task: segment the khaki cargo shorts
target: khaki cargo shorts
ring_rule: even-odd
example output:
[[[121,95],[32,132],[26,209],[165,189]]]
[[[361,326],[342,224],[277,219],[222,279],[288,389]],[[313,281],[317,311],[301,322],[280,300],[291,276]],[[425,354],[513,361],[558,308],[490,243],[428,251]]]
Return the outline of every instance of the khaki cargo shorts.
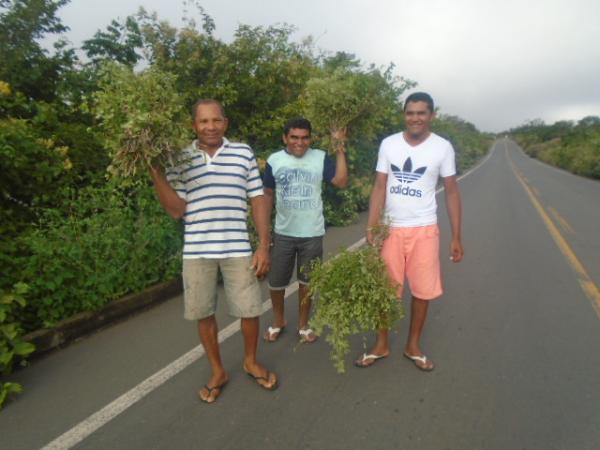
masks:
[[[251,267],[252,256],[216,259],[206,258],[183,259],[184,308],[184,318],[190,320],[198,320],[214,315],[216,311],[217,295],[218,272],[219,268],[222,274],[229,314],[234,317],[245,318],[258,317],[262,312],[261,290],[254,271]]]

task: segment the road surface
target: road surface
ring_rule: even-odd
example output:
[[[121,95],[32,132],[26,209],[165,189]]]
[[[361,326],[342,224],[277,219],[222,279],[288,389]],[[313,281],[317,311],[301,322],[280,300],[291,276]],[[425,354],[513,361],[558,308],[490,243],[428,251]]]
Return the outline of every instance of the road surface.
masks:
[[[463,237],[466,254],[464,262],[453,265],[446,256],[449,239],[443,194],[438,197],[446,294],[431,306],[422,347],[437,365],[432,373],[422,373],[401,356],[408,320],[401,321],[392,337],[392,356],[365,370],[348,365],[346,375],[337,374],[328,358],[329,349],[323,339],[312,345],[297,346],[295,334],[287,331],[276,344],[260,344],[259,359],[279,374],[281,385],[275,393],[262,390],[241,371],[242,339],[232,319],[219,310],[218,320],[225,333],[221,351],[231,380],[215,405],[202,404],[195,393],[209,377],[209,365],[199,350],[194,324],[183,321],[181,298],[174,299],[106,329],[31,364],[12,377],[25,385],[25,393],[0,412],[0,449],[13,450],[43,448],[114,449],[468,449],[600,449],[600,293],[600,183],[563,172],[529,158],[509,139],[496,141],[488,159],[459,182],[464,206]],[[357,225],[327,231],[326,252],[330,254],[363,238],[365,214]],[[295,293],[287,301],[289,329],[297,322]],[[353,357],[363,352],[363,339],[353,339]],[[272,317],[268,310],[261,319],[263,329]]]

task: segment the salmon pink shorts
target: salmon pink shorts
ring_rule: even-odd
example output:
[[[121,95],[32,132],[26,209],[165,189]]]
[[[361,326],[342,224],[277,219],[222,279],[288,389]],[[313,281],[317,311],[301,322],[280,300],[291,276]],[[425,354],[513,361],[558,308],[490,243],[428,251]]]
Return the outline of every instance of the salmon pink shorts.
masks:
[[[391,227],[389,237],[385,240],[382,250],[382,257],[386,264],[388,273],[394,282],[399,284],[397,297],[401,298],[405,279],[407,279],[413,296],[423,300],[432,300],[442,295],[443,291],[442,286],[439,252],[439,228],[437,224],[418,227]]]

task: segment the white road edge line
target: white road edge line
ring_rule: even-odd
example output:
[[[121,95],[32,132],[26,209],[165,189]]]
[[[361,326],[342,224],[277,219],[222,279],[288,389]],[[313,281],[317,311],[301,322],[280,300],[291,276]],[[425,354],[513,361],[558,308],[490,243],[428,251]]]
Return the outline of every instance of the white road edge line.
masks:
[[[68,450],[79,443],[127,409],[186,368],[201,358],[205,353],[201,345],[198,345],[133,388],[55,439],[40,450]],[[236,320],[219,332],[217,342],[222,343],[240,330],[240,321]],[[483,165],[491,156],[496,146],[495,144],[486,157],[474,167],[462,175],[457,180],[461,180]],[[356,250],[365,244],[366,240],[364,237],[348,247],[350,251]],[[298,290],[298,283],[294,282],[286,290],[286,297],[292,294]],[[271,301],[268,299],[263,302],[261,315],[271,309]],[[442,192],[443,188],[439,188],[436,193]]]

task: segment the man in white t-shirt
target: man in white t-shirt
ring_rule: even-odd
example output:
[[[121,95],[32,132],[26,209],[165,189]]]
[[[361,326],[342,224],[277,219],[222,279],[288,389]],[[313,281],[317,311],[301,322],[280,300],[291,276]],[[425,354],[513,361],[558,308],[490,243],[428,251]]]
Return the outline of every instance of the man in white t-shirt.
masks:
[[[452,235],[449,258],[454,262],[461,261],[464,253],[461,241],[461,201],[456,178],[454,151],[450,142],[431,132],[430,125],[435,116],[433,100],[429,94],[418,92],[410,95],[405,101],[404,108],[406,131],[389,136],[383,140],[380,146],[374,186],[371,194],[367,233],[367,241],[372,245],[374,238],[373,230],[383,221],[389,222],[390,232],[383,245],[381,253],[393,282],[398,284],[398,297],[402,296],[402,287],[406,278],[413,294],[412,298],[409,337],[403,353],[420,369],[426,371],[433,370],[434,364],[421,352],[420,341],[430,301],[443,295],[439,255],[439,231],[436,212],[437,206],[435,195],[438,178],[442,177],[445,189],[447,210],[450,220]],[[364,354],[354,363],[359,367],[368,367],[390,354],[388,330],[379,330],[375,345],[368,354]]]

